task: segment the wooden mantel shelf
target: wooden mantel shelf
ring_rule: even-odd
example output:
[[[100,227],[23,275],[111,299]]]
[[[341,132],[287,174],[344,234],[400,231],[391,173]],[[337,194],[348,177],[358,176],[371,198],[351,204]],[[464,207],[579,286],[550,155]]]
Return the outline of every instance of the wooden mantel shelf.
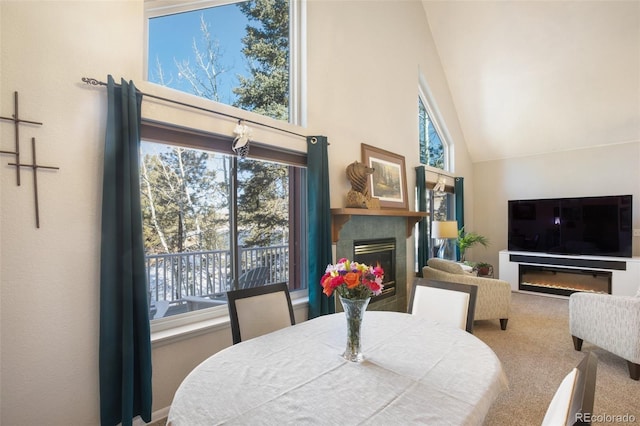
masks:
[[[386,209],[374,210],[355,208],[335,208],[330,210],[332,215],[332,241],[337,242],[339,238],[339,234],[344,224],[350,220],[352,216],[376,216],[399,217],[405,217],[407,221],[407,239],[412,235],[415,224],[423,218],[428,216],[428,212],[419,212],[397,209]]]

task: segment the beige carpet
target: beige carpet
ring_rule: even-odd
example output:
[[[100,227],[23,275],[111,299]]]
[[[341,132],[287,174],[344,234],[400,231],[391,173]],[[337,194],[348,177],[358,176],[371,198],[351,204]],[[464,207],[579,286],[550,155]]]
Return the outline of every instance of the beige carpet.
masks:
[[[640,382],[629,379],[626,361],[587,342],[583,343],[582,352],[574,351],[568,324],[568,299],[557,298],[518,293],[513,293],[511,314],[506,332],[501,330],[498,321],[477,321],[474,325],[474,334],[493,349],[501,361],[509,381],[509,390],[502,393],[491,408],[485,422],[485,426],[507,425],[512,426],[520,425],[528,426],[541,424],[548,405],[556,389],[566,374],[581,361],[587,351],[593,351],[598,357],[595,400],[593,414],[613,416],[626,414],[635,416],[635,423],[640,425]]]

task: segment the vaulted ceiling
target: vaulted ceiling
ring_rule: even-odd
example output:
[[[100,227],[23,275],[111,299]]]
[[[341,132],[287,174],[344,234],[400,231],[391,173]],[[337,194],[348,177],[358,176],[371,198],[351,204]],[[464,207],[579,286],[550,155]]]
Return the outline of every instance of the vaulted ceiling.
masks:
[[[476,162],[606,145],[640,141],[640,1],[577,0],[563,1],[437,1],[423,0],[423,5],[444,70],[472,161]]]

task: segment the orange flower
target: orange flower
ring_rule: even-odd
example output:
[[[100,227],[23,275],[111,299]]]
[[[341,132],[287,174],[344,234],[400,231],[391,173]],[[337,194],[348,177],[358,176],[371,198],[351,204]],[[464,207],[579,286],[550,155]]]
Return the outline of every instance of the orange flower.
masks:
[[[323,293],[327,296],[330,297],[333,293],[333,288],[329,286],[325,286],[323,289]]]
[[[358,286],[360,282],[360,277],[361,273],[359,272],[349,272],[344,275],[344,281],[346,284],[348,289],[350,289],[354,288]]]

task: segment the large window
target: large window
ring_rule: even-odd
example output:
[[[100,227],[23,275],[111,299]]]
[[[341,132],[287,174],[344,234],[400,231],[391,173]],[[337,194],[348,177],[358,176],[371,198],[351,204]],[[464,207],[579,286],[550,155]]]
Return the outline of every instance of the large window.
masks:
[[[429,257],[435,257],[442,241],[432,238],[431,233],[433,221],[444,221],[455,220],[455,206],[453,178],[447,173],[441,173],[440,171],[453,172],[453,146],[432,96],[425,81],[421,78],[419,86],[417,104],[418,114],[419,155],[420,163],[427,166],[427,209],[430,213],[426,230],[430,242]],[[416,265],[417,272],[423,265]]]
[[[298,64],[300,40],[299,20],[299,1],[277,0],[223,1],[219,0],[179,1],[168,1],[146,0],[145,5],[147,19],[147,75],[148,81],[277,119],[300,124],[298,114],[299,76],[298,68],[290,64]]]
[[[239,158],[230,153],[231,139],[205,134],[183,133],[178,129],[143,125],[141,149],[141,198],[147,274],[152,319],[226,304],[226,290],[287,282],[291,291],[305,288],[303,256],[306,246],[303,219],[306,215],[304,155],[274,149],[252,142],[251,157]]]

